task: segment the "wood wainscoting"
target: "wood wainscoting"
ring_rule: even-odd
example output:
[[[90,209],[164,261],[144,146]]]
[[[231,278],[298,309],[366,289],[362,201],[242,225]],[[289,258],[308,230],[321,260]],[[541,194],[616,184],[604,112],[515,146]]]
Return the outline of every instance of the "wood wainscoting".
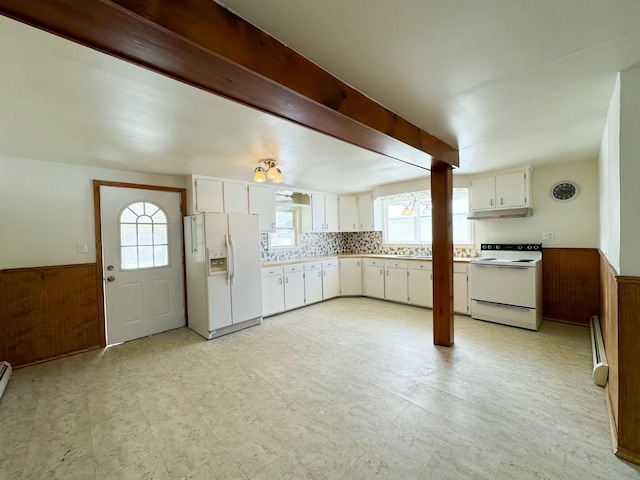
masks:
[[[600,258],[601,311],[600,315],[609,369],[608,383],[606,388],[607,402],[609,410],[615,454],[640,465],[640,377],[637,372],[640,361],[640,277],[619,276],[601,252]]]
[[[600,258],[598,249],[592,248],[543,248],[543,316],[545,320],[549,320],[584,325],[588,325],[591,317],[599,314],[600,306]]]
[[[96,263],[86,264],[0,270],[0,360],[9,361],[13,366],[18,367],[104,346],[104,325],[100,325],[96,281]]]

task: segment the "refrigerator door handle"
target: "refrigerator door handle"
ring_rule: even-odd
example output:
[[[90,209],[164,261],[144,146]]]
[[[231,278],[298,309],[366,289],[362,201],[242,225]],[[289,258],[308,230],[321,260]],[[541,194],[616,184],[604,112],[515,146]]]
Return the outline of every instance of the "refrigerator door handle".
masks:
[[[229,236],[225,234],[224,238],[225,238],[226,253],[227,259],[227,280],[226,282],[228,286],[231,282],[231,266],[229,262],[230,256],[231,256],[231,252],[229,240]]]
[[[232,286],[235,282],[235,265],[236,261],[235,256],[235,248],[233,240],[233,235],[229,235],[229,237],[230,251],[232,260],[231,264],[230,282]]]
[[[196,219],[194,216],[190,217],[191,223],[190,221],[191,239],[190,237],[191,245],[191,253],[197,253],[198,249],[197,248],[197,241],[196,237],[197,231],[197,226]]]

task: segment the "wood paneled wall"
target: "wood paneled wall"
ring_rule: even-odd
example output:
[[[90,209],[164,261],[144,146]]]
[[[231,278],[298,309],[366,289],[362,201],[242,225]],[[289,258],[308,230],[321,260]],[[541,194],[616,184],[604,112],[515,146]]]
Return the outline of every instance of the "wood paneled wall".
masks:
[[[80,265],[58,266],[6,270],[0,271],[0,360],[6,360],[17,367],[103,346],[104,342],[104,326],[99,322],[96,280],[96,264],[81,264]]]
[[[591,317],[599,314],[600,306],[600,259],[598,250],[589,248],[544,248],[543,253],[543,319],[584,325],[588,325]]]
[[[599,314],[602,328],[606,354],[609,365],[608,382],[606,387],[609,403],[612,410],[612,420],[617,432],[618,412],[618,341],[618,294],[615,270],[610,266],[605,257],[601,254],[600,265],[601,306]]]
[[[601,271],[600,279],[602,294],[600,317],[603,329],[606,353],[609,366],[609,376],[606,390],[614,439],[614,448],[618,456],[640,464],[640,375],[638,374],[640,362],[640,277],[618,276],[616,271],[608,262],[605,256],[601,255],[600,265]]]

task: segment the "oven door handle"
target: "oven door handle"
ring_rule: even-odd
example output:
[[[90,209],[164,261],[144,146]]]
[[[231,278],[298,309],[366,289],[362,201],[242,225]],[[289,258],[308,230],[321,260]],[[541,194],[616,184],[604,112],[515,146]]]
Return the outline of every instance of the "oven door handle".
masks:
[[[512,305],[493,302],[475,299],[471,300],[477,303],[490,306],[506,308],[515,310],[528,312],[528,311],[532,310],[532,308],[521,306]]]
[[[521,266],[495,265],[491,265],[479,264],[475,263],[470,266],[484,268],[492,268],[513,269],[529,269],[534,267],[528,266]]]

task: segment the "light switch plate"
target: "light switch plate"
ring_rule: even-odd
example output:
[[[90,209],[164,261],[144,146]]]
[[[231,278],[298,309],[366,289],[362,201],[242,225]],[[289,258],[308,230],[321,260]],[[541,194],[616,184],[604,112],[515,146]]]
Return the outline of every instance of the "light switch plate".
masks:
[[[76,245],[76,249],[78,254],[84,254],[88,253],[88,246],[86,242],[77,242]]]

